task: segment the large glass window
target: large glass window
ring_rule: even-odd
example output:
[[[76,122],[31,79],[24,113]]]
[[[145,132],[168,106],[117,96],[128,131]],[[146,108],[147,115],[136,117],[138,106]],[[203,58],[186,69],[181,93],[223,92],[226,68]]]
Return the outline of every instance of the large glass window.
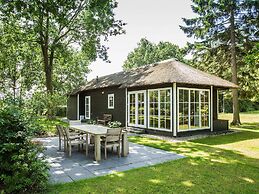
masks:
[[[158,89],[154,90],[149,90],[149,127],[152,128],[163,129],[170,130],[171,128],[171,89]]]
[[[209,114],[210,116],[209,109],[209,90],[195,89],[185,89],[182,88],[178,90],[179,99],[178,104],[178,122],[179,130],[182,131],[192,129],[209,128]]]

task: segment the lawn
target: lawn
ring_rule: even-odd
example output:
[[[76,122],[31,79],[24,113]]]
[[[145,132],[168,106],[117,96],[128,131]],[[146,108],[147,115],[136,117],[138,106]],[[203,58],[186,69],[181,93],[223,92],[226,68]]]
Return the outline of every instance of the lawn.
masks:
[[[241,112],[240,114],[240,118],[242,123],[249,123],[258,122],[259,124],[259,110],[255,111],[247,112]],[[219,115],[219,119],[225,119],[230,121],[231,123],[233,116],[233,114],[231,113],[220,113]]]
[[[240,132],[226,135],[210,137],[192,141],[177,143],[173,143],[164,141],[139,137],[130,137],[130,141],[141,144],[185,155],[186,158],[157,165],[150,167],[141,168],[97,178],[82,180],[77,182],[55,185],[50,186],[49,193],[239,193],[258,193],[259,189],[259,123],[243,125]]]

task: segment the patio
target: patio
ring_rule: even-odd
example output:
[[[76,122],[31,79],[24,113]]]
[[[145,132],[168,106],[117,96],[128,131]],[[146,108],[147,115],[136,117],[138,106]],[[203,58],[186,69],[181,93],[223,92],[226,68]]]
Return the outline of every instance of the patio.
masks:
[[[77,147],[73,147],[72,157],[70,158],[62,151],[58,151],[58,137],[54,137],[50,138],[40,138],[36,140],[42,142],[46,149],[44,153],[50,165],[50,183],[60,183],[76,181],[76,180],[101,176],[117,172],[124,171],[136,168],[153,165],[171,160],[179,159],[184,157],[184,156],[169,152],[133,143],[129,143],[129,155],[126,157],[117,158],[119,157],[114,153],[108,152],[108,160],[102,160],[99,162],[94,162],[93,150],[90,150],[89,156],[86,158],[84,154],[77,151]]]

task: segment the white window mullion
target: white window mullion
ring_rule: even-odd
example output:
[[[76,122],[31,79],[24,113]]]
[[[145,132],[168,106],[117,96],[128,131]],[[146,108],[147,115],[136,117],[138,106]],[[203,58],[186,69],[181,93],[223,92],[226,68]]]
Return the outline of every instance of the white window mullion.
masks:
[[[201,91],[199,91],[199,127],[201,128],[202,125],[201,120],[202,119],[201,114],[201,93],[200,95]]]
[[[158,90],[158,128],[161,128],[160,123],[160,113],[161,115],[160,106],[160,90]]]
[[[191,96],[191,90],[189,90],[188,103],[188,126],[189,130],[191,127],[191,99],[190,94]]]
[[[148,111],[147,115],[148,119],[148,128],[150,128],[150,91],[148,91],[148,102],[147,107],[148,105]]]

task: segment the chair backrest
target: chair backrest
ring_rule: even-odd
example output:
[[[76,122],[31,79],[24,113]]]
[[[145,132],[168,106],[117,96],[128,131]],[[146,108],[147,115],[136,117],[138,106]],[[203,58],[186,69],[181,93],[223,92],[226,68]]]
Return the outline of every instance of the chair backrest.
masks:
[[[68,127],[62,127],[63,129],[64,134],[67,139],[71,138],[70,137],[70,135],[69,128]]]
[[[63,130],[61,125],[56,125],[56,128],[58,132],[59,137],[65,136],[64,135]]]
[[[119,141],[121,140],[122,128],[109,128],[111,129],[107,129],[106,140],[106,142],[112,142]]]
[[[112,119],[112,114],[103,114],[103,119],[106,121],[111,121]]]

